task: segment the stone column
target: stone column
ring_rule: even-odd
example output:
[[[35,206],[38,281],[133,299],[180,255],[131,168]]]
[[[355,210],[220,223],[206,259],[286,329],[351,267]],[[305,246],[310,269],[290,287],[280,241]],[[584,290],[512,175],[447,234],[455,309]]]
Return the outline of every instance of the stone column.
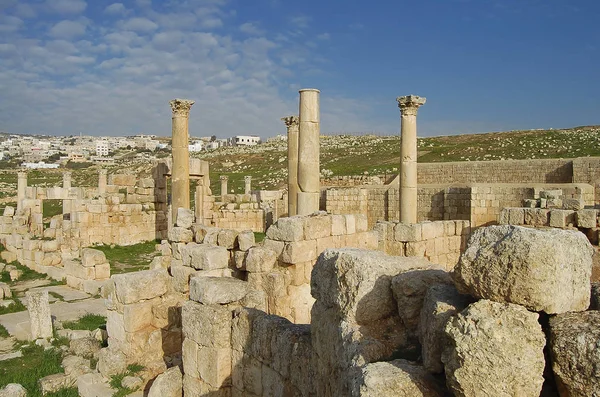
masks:
[[[426,103],[426,98],[412,95],[396,98],[401,112],[401,153],[400,176],[400,223],[416,223],[418,210],[417,189],[417,129],[416,120],[418,108]]]
[[[204,200],[205,196],[204,185],[204,181],[200,178],[196,187],[195,198],[195,214],[196,222],[201,223],[199,224],[204,224]]]
[[[297,195],[297,211],[298,215],[307,215],[319,210],[320,188],[320,124],[319,95],[320,91],[316,89],[300,89],[299,118],[298,151],[298,181],[299,191]]]
[[[44,290],[42,291],[27,291],[26,296],[28,301],[27,305],[30,319],[31,335],[32,341],[41,338],[49,338],[53,336],[51,313],[49,303],[48,290]]]
[[[23,209],[22,208],[22,201],[26,198],[27,180],[27,172],[25,171],[21,171],[17,173],[18,178],[17,187],[17,210]]]
[[[220,191],[221,193],[221,199],[223,202],[225,194],[228,194],[228,176],[222,175],[221,177],[220,175],[221,187]]]
[[[189,135],[188,131],[189,119],[189,114],[191,107],[195,102],[191,100],[181,99],[175,99],[169,102],[172,109],[172,171],[171,169],[172,181],[171,187],[172,195],[172,206],[173,222],[176,223],[177,209],[180,208],[190,209],[189,167]]]
[[[101,169],[99,170],[98,189],[98,194],[101,196],[106,194],[107,180],[107,170],[105,169]]]
[[[67,172],[63,172],[63,188],[66,189],[70,189],[71,187],[72,173],[68,171]]]
[[[244,190],[244,194],[250,194],[251,192],[251,183],[252,177],[250,176],[245,176],[244,179],[245,186]]]
[[[297,196],[299,191],[298,180],[298,144],[299,122],[299,118],[296,116],[289,116],[282,119],[286,125],[287,129],[288,159],[288,216],[292,216],[297,215]]]

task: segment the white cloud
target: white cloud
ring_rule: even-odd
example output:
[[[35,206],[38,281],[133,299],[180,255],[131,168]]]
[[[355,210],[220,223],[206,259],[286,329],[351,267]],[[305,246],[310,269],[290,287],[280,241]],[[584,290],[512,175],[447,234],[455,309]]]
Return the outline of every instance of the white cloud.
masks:
[[[19,18],[13,16],[7,15],[0,15],[0,32],[8,33],[9,32],[14,32],[23,26],[23,20]]]
[[[34,18],[36,15],[36,13],[32,6],[28,4],[24,3],[20,3],[15,6],[15,12],[14,10],[15,15],[24,18]]]
[[[254,22],[248,22],[241,25],[240,24],[239,30],[243,33],[250,35],[261,36],[265,34],[265,31],[259,27],[259,24]]]
[[[311,18],[307,16],[300,15],[300,16],[291,17],[290,19],[290,23],[299,29],[304,29],[308,28],[309,24],[310,24]]]
[[[52,11],[63,14],[77,14],[82,12],[86,9],[87,5],[86,1],[80,0],[46,0],[45,5]]]
[[[329,40],[331,39],[331,35],[328,33],[323,33],[318,35],[315,37],[319,40]]]
[[[113,3],[105,8],[104,11],[105,13],[110,14],[117,15],[121,15],[125,14],[127,10],[126,10],[125,6],[121,3]]]
[[[86,24],[80,21],[63,20],[54,25],[49,31],[49,35],[56,38],[67,39],[71,39],[85,34],[86,28]]]
[[[141,7],[150,7],[152,4],[152,0],[135,0],[136,5],[137,5]]]
[[[151,32],[157,29],[158,25],[152,21],[146,18],[138,17],[129,19],[122,24],[123,29],[132,31],[137,32]]]

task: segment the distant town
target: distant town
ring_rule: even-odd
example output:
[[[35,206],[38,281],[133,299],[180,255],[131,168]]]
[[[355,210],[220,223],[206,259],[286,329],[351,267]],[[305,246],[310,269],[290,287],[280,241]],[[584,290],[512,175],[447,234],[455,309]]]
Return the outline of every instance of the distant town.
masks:
[[[78,136],[38,136],[11,134],[0,134],[0,160],[31,169],[44,169],[57,168],[68,163],[113,164],[123,159],[128,159],[134,156],[138,158],[158,158],[170,156],[170,138],[142,134],[124,137],[99,137],[82,135]],[[261,144],[261,137],[254,135],[238,135],[230,138],[219,139],[215,136],[195,138],[190,138],[189,152],[211,151],[225,146],[249,146]]]

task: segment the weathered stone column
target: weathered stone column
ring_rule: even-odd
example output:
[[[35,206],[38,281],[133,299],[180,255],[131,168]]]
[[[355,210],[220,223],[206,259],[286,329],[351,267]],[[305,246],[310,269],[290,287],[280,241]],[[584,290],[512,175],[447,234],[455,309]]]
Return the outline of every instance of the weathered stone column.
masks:
[[[221,190],[220,188],[221,194],[221,200],[223,200],[225,195],[228,194],[228,176],[222,175],[221,177],[220,175],[221,186]]]
[[[319,210],[320,188],[320,122],[319,95],[320,91],[316,89],[300,89],[299,118],[298,151],[298,179],[299,191],[297,195],[297,211],[298,215],[307,215]]]
[[[21,171],[17,173],[18,178],[17,185],[17,210],[23,209],[22,208],[22,201],[26,198],[27,180],[27,172],[25,171]]]
[[[27,291],[26,296],[28,301],[27,305],[30,319],[31,333],[32,340],[40,338],[49,338],[53,336],[51,313],[49,303],[48,290],[44,290],[42,291]]]
[[[68,172],[63,172],[63,188],[65,189],[69,189],[71,188],[72,174],[70,171],[66,171]]]
[[[205,196],[204,183],[203,179],[199,179],[196,187],[195,196],[195,214],[196,222],[201,223],[199,224],[204,224],[204,200]]]
[[[98,194],[101,196],[105,194],[106,194],[107,180],[107,170],[105,169],[101,169],[99,170],[98,189]]]
[[[189,114],[191,107],[195,102],[191,100],[181,99],[175,99],[169,102],[172,109],[172,171],[171,169],[172,181],[171,187],[172,195],[172,206],[173,222],[176,222],[177,212],[178,208],[190,209],[189,172],[189,135],[188,131],[189,119]]]
[[[299,118],[296,116],[289,116],[282,119],[286,125],[287,129],[288,159],[288,216],[292,216],[297,215],[297,196],[299,191],[298,180],[298,145],[299,123]]]
[[[416,223],[418,210],[417,179],[417,129],[416,120],[418,108],[426,103],[426,98],[412,95],[396,98],[401,112],[401,153],[400,176],[400,222],[405,223]]]
[[[251,192],[251,183],[252,177],[250,176],[245,176],[244,179],[245,186],[244,189],[244,194],[250,194]]]

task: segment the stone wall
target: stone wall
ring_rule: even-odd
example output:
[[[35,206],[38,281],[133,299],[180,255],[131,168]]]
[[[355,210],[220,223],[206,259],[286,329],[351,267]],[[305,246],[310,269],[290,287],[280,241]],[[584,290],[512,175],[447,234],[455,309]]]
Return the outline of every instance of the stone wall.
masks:
[[[220,209],[213,211],[212,225],[218,228],[231,229],[240,231],[247,230],[251,230],[255,232],[265,232],[265,211],[262,209],[240,209],[234,210]]]

